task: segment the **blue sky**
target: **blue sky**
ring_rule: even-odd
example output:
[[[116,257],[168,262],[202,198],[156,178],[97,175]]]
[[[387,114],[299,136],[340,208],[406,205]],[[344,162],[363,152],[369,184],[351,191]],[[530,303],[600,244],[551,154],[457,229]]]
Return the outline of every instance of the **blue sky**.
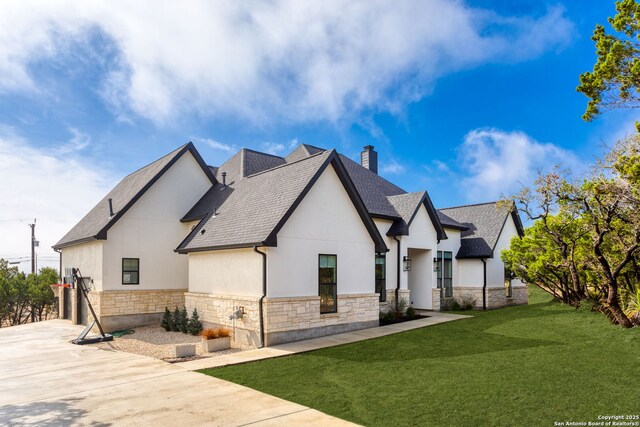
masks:
[[[575,91],[579,74],[592,68],[596,57],[590,36],[596,23],[604,23],[615,11],[613,1],[424,1],[302,2],[276,1],[267,3],[153,2],[78,2],[61,0],[45,4],[11,0],[0,4],[0,48],[0,171],[2,207],[0,214],[0,256],[17,261],[29,253],[29,221],[37,217],[40,265],[56,264],[50,247],[123,176],[192,140],[207,162],[217,166],[242,146],[285,156],[298,142],[334,149],[356,159],[363,145],[374,145],[379,152],[381,175],[409,191],[427,190],[438,207],[494,200],[531,182],[537,170],[559,163],[579,173],[608,145],[631,131],[635,117],[624,111],[610,111],[590,124],[581,120],[587,99]]]

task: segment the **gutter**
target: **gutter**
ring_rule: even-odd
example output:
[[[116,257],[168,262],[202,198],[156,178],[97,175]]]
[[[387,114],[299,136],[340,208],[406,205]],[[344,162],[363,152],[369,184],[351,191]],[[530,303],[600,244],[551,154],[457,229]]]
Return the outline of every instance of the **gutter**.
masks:
[[[267,289],[267,254],[258,250],[258,246],[253,246],[254,251],[262,256],[262,294],[259,300],[258,311],[259,309],[259,329],[260,343],[259,348],[264,348],[264,326],[263,305],[263,301],[266,295]]]
[[[401,253],[400,240],[395,236],[392,238],[396,241],[397,245],[397,282],[395,292],[395,299],[396,311],[398,310],[400,281],[401,273]]]
[[[483,263],[483,311],[486,311],[487,307],[486,302],[486,298],[487,278],[487,267],[486,258],[480,258]]]
[[[59,277],[60,283],[63,283],[62,263],[62,253],[60,249],[54,248],[52,249],[59,254]]]

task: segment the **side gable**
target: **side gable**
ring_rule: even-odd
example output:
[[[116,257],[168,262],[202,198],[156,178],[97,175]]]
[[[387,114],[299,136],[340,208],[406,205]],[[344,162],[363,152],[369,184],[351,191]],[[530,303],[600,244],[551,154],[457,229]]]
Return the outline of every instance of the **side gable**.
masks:
[[[53,248],[58,249],[93,240],[105,240],[109,229],[166,173],[185,153],[190,152],[206,176],[214,186],[217,182],[211,170],[206,164],[192,143],[190,142],[175,151],[127,176],[112,190],[59,241]],[[114,215],[109,216],[109,199],[112,199]]]
[[[410,226],[420,207],[424,206],[436,231],[438,240],[446,240],[447,236],[443,226],[440,221],[438,213],[434,207],[427,192],[409,193],[388,197],[390,202],[401,216],[401,220],[396,220],[387,233],[390,236],[409,235]]]
[[[336,151],[332,150],[324,165],[318,170],[305,189],[287,212],[278,223],[274,229],[266,240],[267,246],[277,246],[277,234],[300,203],[308,192],[326,169],[329,164],[333,166],[339,179],[346,191],[351,201],[375,244],[376,252],[381,253],[388,251],[383,239],[369,214],[363,201],[350,178]]]
[[[277,246],[277,234],[326,168],[331,163],[376,246],[376,251],[385,252],[387,248],[343,166],[336,152],[332,150],[314,155],[302,160],[271,169],[251,176],[241,181],[220,207],[215,216],[211,211],[175,250],[180,253],[257,246]]]

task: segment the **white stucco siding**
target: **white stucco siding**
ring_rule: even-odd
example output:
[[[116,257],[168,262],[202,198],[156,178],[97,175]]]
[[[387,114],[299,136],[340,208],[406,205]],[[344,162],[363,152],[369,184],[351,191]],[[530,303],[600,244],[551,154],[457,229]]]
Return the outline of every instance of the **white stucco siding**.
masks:
[[[268,297],[318,296],[318,254],[337,254],[337,294],[375,293],[375,245],[332,166],[328,166],[277,235],[277,247],[268,248]]]
[[[459,260],[456,259],[456,256],[460,248],[461,242],[461,234],[460,230],[446,228],[445,230],[448,238],[439,242],[437,248],[438,251],[447,251],[452,253],[453,262],[452,269],[453,275],[452,280],[453,286],[458,286],[460,283]]]
[[[512,238],[518,235],[517,229],[511,215],[510,214],[507,218],[504,226],[494,250],[494,257],[487,260],[487,287],[504,287],[504,264],[501,258],[501,254],[503,250],[509,249]],[[518,280],[512,280],[512,286],[519,286],[523,284]]]
[[[125,213],[107,233],[107,239],[104,243],[104,275],[103,286],[105,290],[126,290],[173,289],[188,288],[188,263],[187,256],[178,254],[173,251],[186,236],[191,225],[180,223],[180,219],[200,198],[212,185],[191,153],[187,152]],[[122,258],[140,258],[139,285],[122,285],[122,262]],[[114,206],[116,212],[122,207]]]
[[[225,250],[202,252],[193,252],[188,255],[189,269],[189,292],[223,295],[246,296],[262,296],[262,256],[250,249],[235,249],[233,250]]]
[[[409,255],[407,249],[421,249],[430,251],[430,253],[420,257],[420,262],[426,264],[420,269],[428,274],[428,277],[422,277],[423,285],[425,293],[433,286],[435,286],[435,274],[433,271],[433,258],[437,249],[437,233],[425,207],[421,206],[418,210],[409,228],[409,236],[400,236],[401,244],[401,264],[404,257]],[[400,284],[400,289],[409,289],[409,272],[405,271],[401,265]],[[423,305],[427,304],[426,300]]]
[[[62,259],[63,277],[66,268],[78,268],[84,277],[90,277],[93,281],[93,285],[96,290],[102,290],[103,286],[103,266],[102,261],[103,245],[103,241],[94,241],[63,248],[62,250]]]
[[[479,259],[461,259],[457,260],[458,272],[458,281],[454,280],[454,286],[471,287],[477,287],[482,288],[484,281],[484,269],[482,261]]]

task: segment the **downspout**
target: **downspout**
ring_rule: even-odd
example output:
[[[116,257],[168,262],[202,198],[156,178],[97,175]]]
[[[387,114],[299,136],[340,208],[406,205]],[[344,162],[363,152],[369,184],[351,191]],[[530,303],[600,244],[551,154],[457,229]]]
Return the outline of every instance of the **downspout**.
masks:
[[[59,254],[59,277],[60,283],[63,283],[62,263],[62,253],[60,249],[53,248],[53,250]]]
[[[487,266],[486,259],[484,258],[480,258],[483,263],[483,310],[487,310],[486,302],[486,298],[487,278]]]
[[[401,268],[401,255],[400,240],[395,236],[392,237],[396,241],[397,245],[397,282],[395,292],[395,299],[396,311],[398,310],[399,304],[398,306],[399,295]]]
[[[254,246],[253,249],[254,251],[262,256],[262,294],[259,300],[258,311],[259,309],[259,329],[260,343],[259,348],[264,348],[264,328],[263,305],[263,301],[266,295],[267,287],[267,254],[258,250],[258,246]]]

